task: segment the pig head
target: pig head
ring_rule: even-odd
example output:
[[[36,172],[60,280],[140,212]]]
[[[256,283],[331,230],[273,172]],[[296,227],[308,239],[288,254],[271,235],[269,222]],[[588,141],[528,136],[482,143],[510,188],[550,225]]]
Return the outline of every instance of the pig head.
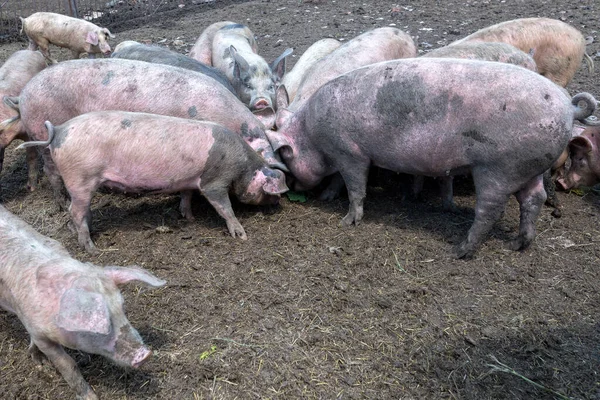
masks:
[[[560,178],[556,181],[563,190],[573,189],[582,186],[593,186],[600,181],[600,126],[593,126],[585,129],[580,135],[573,138],[569,144],[569,153],[571,160],[571,165],[564,178]]]

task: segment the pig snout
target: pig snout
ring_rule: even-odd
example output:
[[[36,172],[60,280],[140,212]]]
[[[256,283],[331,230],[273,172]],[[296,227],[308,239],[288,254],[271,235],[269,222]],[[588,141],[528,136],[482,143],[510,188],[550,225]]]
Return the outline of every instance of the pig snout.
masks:
[[[138,368],[142,365],[147,361],[148,361],[152,354],[151,350],[144,346],[140,348],[134,353],[133,358],[131,362],[131,366],[134,368]]]
[[[272,106],[270,102],[266,99],[265,98],[261,98],[257,100],[251,105],[251,110],[262,110],[268,108],[272,108]]]

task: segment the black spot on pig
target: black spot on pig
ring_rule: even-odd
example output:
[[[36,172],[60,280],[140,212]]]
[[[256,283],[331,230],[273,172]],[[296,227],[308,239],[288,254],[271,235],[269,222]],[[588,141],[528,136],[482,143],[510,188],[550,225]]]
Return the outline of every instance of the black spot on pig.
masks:
[[[256,139],[263,138],[265,135],[263,131],[258,127],[252,128],[254,129],[249,129],[248,124],[244,122],[241,126],[240,128],[241,132],[241,136],[248,142],[251,142]]]
[[[466,138],[471,139],[477,142],[484,144],[490,144],[494,142],[485,136],[483,136],[480,132],[476,131],[468,131],[462,133],[462,136]]]
[[[110,71],[110,69],[104,77],[102,81],[102,85],[108,85],[114,76],[114,71]]]
[[[502,107],[502,110],[505,111],[506,111],[507,107],[506,103],[504,103]]]
[[[137,91],[138,90],[138,86],[134,84],[128,84],[124,91],[124,92],[129,93],[133,93]]]
[[[544,99],[547,100],[551,97],[550,96],[549,94],[545,94]]]
[[[123,119],[121,122],[121,127],[122,129],[126,129],[132,126],[132,121],[128,119]]]
[[[192,107],[189,107],[187,112],[189,116],[189,117],[193,118],[197,116],[198,112],[196,107],[194,106],[190,106]]]
[[[69,129],[58,129],[55,125],[54,130],[54,137],[50,146],[54,149],[60,148],[64,142],[69,133]]]

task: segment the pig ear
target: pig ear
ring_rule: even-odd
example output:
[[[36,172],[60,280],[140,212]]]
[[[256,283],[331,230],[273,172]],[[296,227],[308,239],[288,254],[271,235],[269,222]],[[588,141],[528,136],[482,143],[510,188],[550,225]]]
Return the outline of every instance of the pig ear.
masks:
[[[577,136],[572,139],[569,144],[569,148],[571,153],[578,152],[582,152],[586,154],[593,151],[593,143],[585,136]]]
[[[104,273],[117,285],[121,285],[133,281],[138,281],[154,287],[159,287],[165,285],[166,281],[160,279],[139,267],[122,267],[113,266],[109,267],[104,267]]]
[[[271,64],[270,68],[276,76],[278,81],[284,76],[286,68],[286,57],[293,53],[293,48],[288,48]]]
[[[60,309],[55,321],[60,328],[70,332],[84,332],[101,334],[106,335],[110,333],[111,323],[108,308],[102,295],[78,288],[70,288],[62,296],[60,302]]]
[[[280,171],[271,169],[265,172],[266,168],[263,168],[263,174],[266,176],[266,180],[262,187],[264,192],[267,194],[274,195],[285,193],[285,192],[290,191],[285,182],[285,175]]]
[[[3,98],[3,102],[5,105],[18,112],[20,112],[19,105],[19,97],[14,97],[4,96]]]
[[[287,146],[291,147],[291,145],[288,139],[282,134],[272,130],[266,130],[266,135],[273,148],[274,152],[285,146]]]
[[[277,88],[276,95],[276,106],[278,110],[281,109],[287,108],[289,105],[289,95],[286,87],[282,84]]]
[[[88,32],[86,38],[86,42],[95,46],[99,45],[98,44],[98,35],[94,32]]]
[[[115,38],[115,35],[110,32],[107,28],[102,28],[101,31],[105,33],[111,38]]]
[[[239,72],[241,72],[248,73],[249,69],[249,65],[247,61],[238,53],[236,48],[232,45],[229,48],[230,53],[235,62],[234,71],[237,66]]]

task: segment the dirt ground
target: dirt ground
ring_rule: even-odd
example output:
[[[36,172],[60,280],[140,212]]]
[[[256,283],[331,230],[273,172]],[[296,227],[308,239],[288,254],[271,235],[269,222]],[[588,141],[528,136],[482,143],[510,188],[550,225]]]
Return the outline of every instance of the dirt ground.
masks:
[[[195,222],[190,223],[178,216],[178,196],[129,197],[98,193],[93,202],[94,239],[102,253],[91,257],[80,249],[67,226],[68,214],[56,211],[46,179],[35,193],[27,193],[24,154],[10,147],[2,176],[1,203],[45,234],[61,241],[76,258],[102,265],[141,265],[169,283],[156,291],[132,286],[124,288],[128,317],[154,351],[154,358],[139,370],[121,369],[102,357],[71,351],[85,377],[102,399],[250,399],[254,398],[393,399],[600,399],[600,274],[600,195],[592,190],[558,194],[565,206],[562,219],[553,218],[545,207],[537,223],[538,235],[531,248],[521,253],[508,250],[505,242],[517,235],[518,203],[512,198],[505,214],[472,261],[453,260],[452,247],[463,239],[474,217],[474,193],[468,179],[460,179],[455,190],[459,213],[443,213],[435,184],[428,185],[422,203],[404,200],[400,184],[380,179],[369,187],[362,225],[345,229],[338,226],[349,205],[346,197],[326,204],[310,193],[305,204],[284,199],[278,207],[256,207],[234,204],[234,210],[249,236],[246,242],[227,236],[224,222],[199,195],[194,204]],[[422,52],[445,45],[480,28],[514,18],[543,16],[562,19],[596,40],[587,49],[597,62],[596,73],[581,67],[568,89],[572,94],[585,91],[600,95],[600,4],[596,1],[413,1],[269,0],[214,4],[187,14],[184,8],[175,15],[157,16],[140,26],[118,30],[116,42],[129,39],[163,44],[186,53],[204,27],[215,21],[230,20],[248,24],[258,37],[260,53],[271,61],[287,47],[296,49],[291,65],[313,41],[327,37],[347,40],[371,28],[393,25],[411,33]],[[27,354],[28,334],[16,317],[0,310],[0,397],[8,399],[73,399],[73,393],[51,365],[38,369]],[[20,42],[0,47],[2,60],[26,43]]]

